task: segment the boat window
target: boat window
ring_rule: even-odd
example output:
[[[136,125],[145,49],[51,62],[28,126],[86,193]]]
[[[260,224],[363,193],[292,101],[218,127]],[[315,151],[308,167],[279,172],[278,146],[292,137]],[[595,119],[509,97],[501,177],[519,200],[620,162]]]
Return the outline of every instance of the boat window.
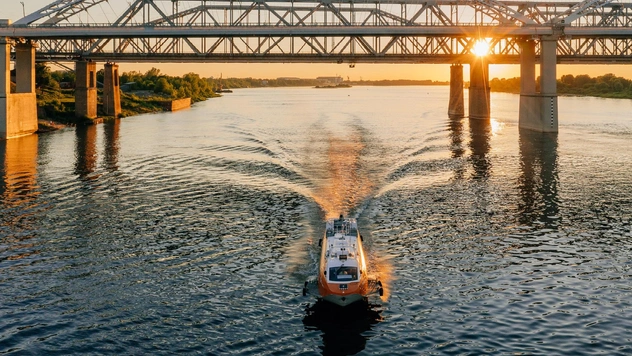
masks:
[[[353,281],[358,279],[357,267],[348,267],[342,266],[340,267],[331,267],[329,270],[329,281]]]

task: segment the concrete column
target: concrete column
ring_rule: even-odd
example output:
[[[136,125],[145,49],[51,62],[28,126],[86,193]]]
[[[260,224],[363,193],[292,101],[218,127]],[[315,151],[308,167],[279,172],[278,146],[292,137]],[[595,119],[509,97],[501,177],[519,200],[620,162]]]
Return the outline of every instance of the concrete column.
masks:
[[[557,58],[556,50],[557,50],[557,38],[543,38],[541,42],[541,61],[540,70],[542,103],[541,108],[542,124],[542,132],[558,132],[558,107],[556,70]]]
[[[35,49],[34,44],[30,43],[20,44],[16,45],[16,93],[10,93],[10,52],[11,48],[10,41],[5,38],[0,38],[0,135],[0,139],[8,139],[31,134],[37,131],[38,127],[37,118],[37,109],[35,89]]]
[[[7,137],[6,133],[8,108],[8,97],[10,94],[10,57],[11,45],[7,38],[0,37],[0,139],[6,139]]]
[[[557,95],[556,69],[557,57],[556,53],[557,45],[557,39],[543,38],[541,42],[541,64],[540,68],[541,86],[541,93],[544,95]]]
[[[0,37],[0,98],[6,98],[7,95],[10,94],[10,57],[11,45],[8,39]]]
[[[121,113],[120,89],[118,65],[111,63],[106,63],[105,66],[104,80],[103,95],[103,105],[105,114],[111,116],[118,117]]]
[[[521,71],[520,84],[521,91],[520,93],[519,116],[519,127],[534,129],[540,126],[540,117],[541,97],[536,92],[535,61],[536,57],[535,48],[535,42],[531,40],[520,42],[521,49],[520,56],[520,73]]]
[[[488,73],[488,62],[482,57],[477,57],[470,65],[470,76],[469,99],[469,118],[490,118],[490,91]]]
[[[16,55],[16,62],[15,66],[16,72],[16,93],[35,93],[35,47],[30,43],[20,43],[15,45]]]
[[[520,54],[520,78],[521,94],[535,94],[536,92],[535,60],[536,56],[535,51],[535,42],[531,40],[520,42],[521,53]]]
[[[535,86],[535,43],[532,41],[524,41],[521,45],[521,90],[519,116],[519,127],[522,128],[542,132],[558,132],[558,124],[557,96],[556,81],[556,65],[557,59],[556,55],[557,39],[553,38],[542,38],[540,43],[541,47],[540,60],[540,93],[536,93]]]
[[[97,99],[96,76],[96,63],[85,61],[76,61],[75,66],[76,79],[75,86],[75,109],[76,117],[83,118],[93,119],[97,117]]]
[[[464,104],[463,81],[463,68],[461,64],[455,64],[450,67],[450,93],[448,113],[449,117],[456,117],[460,118],[465,116],[464,113]]]

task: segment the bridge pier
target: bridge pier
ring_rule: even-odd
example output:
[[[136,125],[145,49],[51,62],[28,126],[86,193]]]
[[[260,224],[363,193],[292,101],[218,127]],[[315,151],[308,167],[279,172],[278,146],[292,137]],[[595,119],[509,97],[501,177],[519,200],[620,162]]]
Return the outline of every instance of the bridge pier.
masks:
[[[89,61],[77,61],[75,64],[76,82],[75,87],[75,113],[76,117],[81,118],[95,119],[97,116],[97,99],[96,76],[96,63]]]
[[[477,57],[470,65],[470,76],[469,99],[469,118],[485,119],[490,117],[490,95],[488,62],[482,57]]]
[[[529,40],[521,43],[520,65],[521,67],[521,87],[519,117],[519,127],[522,128],[542,132],[558,132],[558,109],[557,94],[556,71],[557,58],[556,53],[557,43],[557,39],[551,38],[542,38],[541,42],[540,69],[540,93],[536,93],[535,62],[535,42]]]
[[[111,116],[118,117],[121,113],[120,88],[118,66],[117,64],[107,62],[104,67],[105,72],[104,75],[103,100],[103,106],[105,114]]]
[[[38,128],[37,115],[37,109],[35,87],[35,47],[33,43],[29,42],[16,44],[16,58],[15,62],[16,76],[16,89],[15,93],[11,93],[11,78],[10,61],[11,43],[9,39],[5,38],[0,38],[0,139],[8,139],[31,134],[36,132]]]
[[[448,113],[449,117],[454,118],[461,118],[465,116],[464,111],[464,103],[463,80],[463,68],[461,64],[455,64],[450,67],[450,92]]]

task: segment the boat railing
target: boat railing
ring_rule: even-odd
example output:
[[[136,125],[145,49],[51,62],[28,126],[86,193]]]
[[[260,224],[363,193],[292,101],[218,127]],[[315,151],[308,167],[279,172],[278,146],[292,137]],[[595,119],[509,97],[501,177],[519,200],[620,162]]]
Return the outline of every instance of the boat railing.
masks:
[[[327,227],[327,235],[340,233],[346,236],[351,235],[357,235],[357,228],[355,224],[349,221],[339,220],[334,220],[333,224]],[[333,229],[330,228],[333,227]]]

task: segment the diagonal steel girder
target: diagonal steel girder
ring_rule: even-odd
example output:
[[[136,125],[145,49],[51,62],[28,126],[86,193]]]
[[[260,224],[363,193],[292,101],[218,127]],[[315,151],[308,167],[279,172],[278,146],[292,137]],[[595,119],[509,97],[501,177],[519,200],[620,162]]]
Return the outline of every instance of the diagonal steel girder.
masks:
[[[107,1],[109,0],[58,0],[15,22],[15,25],[29,25],[39,20],[48,17],[46,24],[56,24],[73,16],[80,12],[84,12],[96,5]]]
[[[534,20],[519,12],[513,9],[509,6],[502,2],[494,0],[477,0],[476,2],[482,5],[480,8],[481,11],[486,13],[492,17],[497,16],[497,20],[502,24],[507,24],[511,23],[520,22],[526,25],[535,25],[537,24]]]
[[[595,10],[613,2],[613,0],[585,0],[579,3],[578,3],[571,7],[566,11],[552,20],[552,22],[566,26],[570,25],[574,21],[578,19],[588,13]]]

